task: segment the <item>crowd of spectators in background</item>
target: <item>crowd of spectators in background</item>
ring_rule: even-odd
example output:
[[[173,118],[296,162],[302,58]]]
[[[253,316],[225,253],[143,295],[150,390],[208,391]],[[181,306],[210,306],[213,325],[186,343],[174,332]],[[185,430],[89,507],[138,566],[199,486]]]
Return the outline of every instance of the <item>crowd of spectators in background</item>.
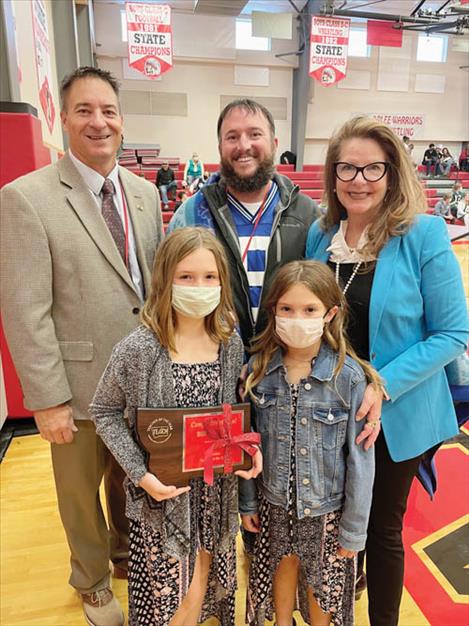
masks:
[[[208,181],[210,177],[210,172],[206,171],[198,153],[194,152],[185,164],[182,182],[182,190],[177,191],[177,183],[174,172],[169,165],[169,161],[164,161],[157,173],[155,181],[160,193],[163,208],[168,209],[170,200],[176,201],[174,211],[190,196],[200,190]],[[452,170],[469,171],[469,153],[468,142],[462,142],[458,160],[453,156],[448,148],[439,144],[430,143],[424,152],[422,163],[425,167],[425,177],[448,177]],[[445,192],[434,207],[434,214],[442,217],[449,223],[454,223],[458,220],[467,220],[467,201],[464,205],[465,192],[460,182],[456,182],[450,192]],[[403,136],[402,140],[406,151],[413,163],[414,167],[419,169],[413,153],[415,147],[408,136]],[[296,156],[291,152],[286,150],[280,157],[280,163],[296,163]]]
[[[460,154],[458,160],[455,159],[447,147],[430,143],[423,156],[422,163],[425,167],[425,174],[427,177],[434,176],[439,176],[448,177],[452,169],[458,169],[462,171],[469,171],[469,161],[468,146],[467,142],[463,142]],[[412,152],[413,144],[409,144],[409,137],[403,137],[404,143],[409,154]]]

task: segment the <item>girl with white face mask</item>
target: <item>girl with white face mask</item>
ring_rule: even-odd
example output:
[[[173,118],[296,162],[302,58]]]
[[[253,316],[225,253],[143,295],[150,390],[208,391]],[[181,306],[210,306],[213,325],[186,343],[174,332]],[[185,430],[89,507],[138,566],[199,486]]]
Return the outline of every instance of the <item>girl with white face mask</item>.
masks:
[[[238,528],[238,477],[249,478],[257,476],[261,468],[260,451],[254,457],[252,470],[216,476],[212,487],[200,478],[192,479],[188,487],[180,488],[162,483],[157,476],[147,471],[143,451],[131,433],[135,427],[136,407],[204,407],[236,402],[236,387],[244,356],[243,343],[234,330],[235,321],[227,265],[223,249],[215,237],[205,228],[182,228],[168,235],[156,253],[150,293],[141,313],[142,325],[116,346],[98,387],[90,410],[95,420],[97,431],[127,474],[127,513],[130,520],[129,571],[129,626],[183,626],[203,621],[213,615],[220,617],[222,626],[234,626],[234,596],[236,588],[236,536]]]
[[[275,619],[279,626],[294,624],[292,616],[299,586],[300,610],[305,621],[316,626],[352,626],[355,576],[355,556],[365,543],[374,474],[374,452],[355,442],[362,429],[355,417],[368,382],[379,385],[379,378],[370,366],[356,357],[344,334],[345,300],[331,270],[324,264],[313,261],[296,261],[284,265],[274,278],[265,302],[268,318],[267,327],[254,340],[245,388],[252,400],[255,428],[261,434],[264,470],[257,481],[244,481],[241,486],[240,510],[244,527],[257,535],[249,578],[247,615],[249,624],[263,624],[265,619]]]

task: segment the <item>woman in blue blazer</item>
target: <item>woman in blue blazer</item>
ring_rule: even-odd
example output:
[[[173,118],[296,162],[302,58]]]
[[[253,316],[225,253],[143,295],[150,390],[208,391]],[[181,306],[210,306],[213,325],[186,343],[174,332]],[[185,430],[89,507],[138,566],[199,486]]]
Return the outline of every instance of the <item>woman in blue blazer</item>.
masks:
[[[465,351],[468,337],[468,316],[459,265],[452,251],[445,223],[442,218],[420,214],[427,207],[422,187],[401,141],[387,126],[370,118],[360,117],[347,121],[330,141],[325,166],[326,215],[310,227],[305,256],[329,263],[346,295],[349,309],[349,335],[353,346],[361,358],[367,358],[383,378],[382,431],[376,442],[376,475],[366,551],[370,622],[372,626],[397,626],[403,585],[404,553],[402,541],[402,523],[409,491],[422,454],[431,447],[457,434],[457,422],[443,366]]]

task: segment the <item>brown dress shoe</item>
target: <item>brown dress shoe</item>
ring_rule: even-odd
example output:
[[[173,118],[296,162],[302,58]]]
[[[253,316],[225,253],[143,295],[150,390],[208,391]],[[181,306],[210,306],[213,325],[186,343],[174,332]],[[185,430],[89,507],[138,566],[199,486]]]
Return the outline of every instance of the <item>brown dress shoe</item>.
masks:
[[[124,626],[124,615],[121,607],[118,601],[114,596],[110,588],[105,588],[89,594],[82,594],[83,608],[87,623],[91,626]]]

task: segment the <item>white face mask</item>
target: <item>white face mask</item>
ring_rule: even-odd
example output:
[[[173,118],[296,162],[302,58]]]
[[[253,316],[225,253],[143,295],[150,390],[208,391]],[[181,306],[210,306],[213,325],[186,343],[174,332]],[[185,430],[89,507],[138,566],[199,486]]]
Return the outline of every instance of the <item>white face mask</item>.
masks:
[[[283,343],[292,348],[305,348],[312,345],[323,335],[324,321],[324,317],[312,318],[287,318],[275,316],[276,326],[276,332]]]
[[[221,286],[207,287],[197,287],[174,284],[172,286],[172,305],[177,311],[189,317],[199,319],[205,317],[214,311],[220,302],[221,292]]]

